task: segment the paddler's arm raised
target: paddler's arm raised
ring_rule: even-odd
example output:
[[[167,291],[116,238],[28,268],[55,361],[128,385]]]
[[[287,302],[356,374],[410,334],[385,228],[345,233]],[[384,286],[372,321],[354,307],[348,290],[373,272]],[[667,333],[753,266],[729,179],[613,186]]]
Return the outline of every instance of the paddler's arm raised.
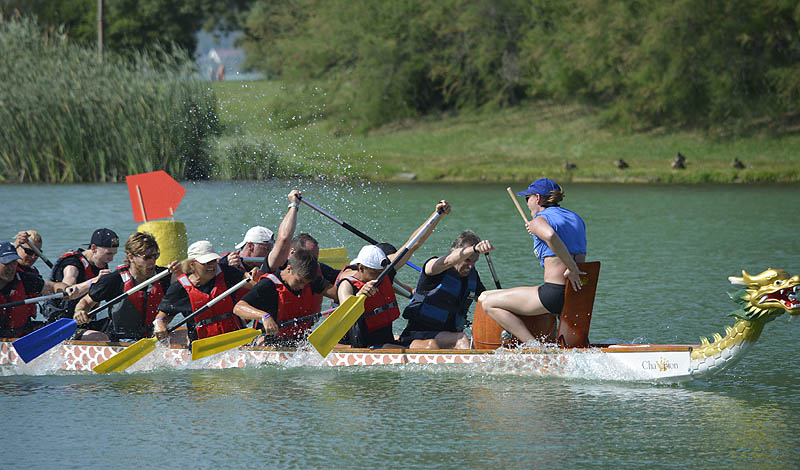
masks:
[[[424,268],[425,274],[432,276],[437,275],[447,270],[471,256],[486,253],[495,249],[489,240],[482,240],[474,245],[457,247],[451,250],[446,256],[433,259],[425,264]]]
[[[414,244],[410,246],[408,251],[398,263],[395,267],[396,270],[403,266],[410,258],[416,250],[422,246],[438,224],[442,217],[439,217],[429,225]],[[446,200],[442,200],[437,203],[434,213],[417,228],[403,245],[405,246],[425,227],[425,223],[437,212],[441,210],[443,215],[449,214],[451,210],[450,204]],[[390,261],[394,261],[394,258],[399,255],[399,252],[386,256]]]
[[[289,204],[287,212],[278,229],[277,237],[273,248],[268,255],[268,264],[271,270],[276,271],[285,264],[288,259],[291,246],[291,240],[293,236],[296,228],[297,216],[301,200],[302,192],[298,190],[292,190],[288,196]]]

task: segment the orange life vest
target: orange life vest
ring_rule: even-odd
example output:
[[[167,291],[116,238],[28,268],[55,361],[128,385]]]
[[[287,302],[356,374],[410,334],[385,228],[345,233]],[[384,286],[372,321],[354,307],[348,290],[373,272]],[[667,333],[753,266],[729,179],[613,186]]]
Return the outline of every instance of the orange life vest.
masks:
[[[67,252],[63,254],[58,258],[62,259],[69,258],[69,257],[76,256],[83,266],[84,268],[84,273],[85,279],[78,281],[81,282],[94,278],[96,276],[92,270],[90,264],[86,258],[83,254],[83,251],[79,249],[80,250],[75,251]],[[56,278],[51,280],[56,281]]]
[[[3,309],[0,313],[2,316],[2,324],[4,328],[13,332],[17,330],[21,331],[25,327],[29,320],[33,319],[36,314],[36,304],[29,304]],[[22,301],[30,298],[25,289],[21,276],[22,271],[18,268],[13,281],[15,285],[8,296],[0,295],[0,304]]]
[[[282,281],[277,275],[271,273],[262,275],[260,279],[268,278],[274,284],[279,297],[278,312],[276,322],[280,324],[285,321],[317,313],[321,310],[322,300],[322,293],[313,293],[310,284],[306,285],[299,296],[294,294]],[[313,326],[313,320],[309,320],[298,324],[284,327],[280,329],[276,336],[278,338],[299,338],[304,336],[306,331]]]
[[[377,292],[375,295],[366,297],[363,317],[369,334],[384,327],[391,326],[392,322],[400,316],[400,312],[393,287],[389,276],[385,276],[377,287]],[[337,287],[344,279],[352,284],[354,288],[354,292],[358,292],[365,283],[351,275],[354,271],[349,267],[345,267],[340,273],[336,282]]]
[[[160,281],[156,281],[145,289],[142,289],[128,296],[128,300],[138,311],[144,315],[144,325],[151,325],[155,319],[158,312],[158,307],[164,295],[164,291]],[[130,274],[129,267],[125,265],[122,265],[117,268],[124,283],[123,291],[128,291],[136,286],[132,275]],[[147,292],[147,307],[146,312],[144,307],[145,291]]]
[[[233,301],[229,295],[204,312],[194,318],[195,330],[199,339],[217,335],[237,330],[242,327],[240,319],[232,313],[234,306]],[[227,290],[223,272],[218,268],[214,281],[215,285],[209,295],[196,288],[184,273],[177,279],[187,292],[192,307],[192,311],[196,311],[216,297]]]

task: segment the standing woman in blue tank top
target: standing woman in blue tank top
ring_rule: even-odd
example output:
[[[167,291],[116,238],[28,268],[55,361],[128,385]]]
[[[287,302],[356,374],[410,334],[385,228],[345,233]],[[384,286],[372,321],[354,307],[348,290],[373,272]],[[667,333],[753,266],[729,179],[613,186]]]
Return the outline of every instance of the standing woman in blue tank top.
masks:
[[[586,234],[585,223],[578,214],[558,206],[564,195],[560,186],[552,180],[543,178],[533,182],[526,191],[517,194],[525,197],[533,219],[527,223],[527,229],[534,239],[534,252],[544,269],[544,284],[537,286],[526,286],[485,292],[480,298],[485,312],[506,330],[523,342],[535,339],[520,317],[547,314],[560,314],[564,303],[565,286],[568,280],[575,292],[580,289],[581,285],[577,263],[584,262],[586,253]]]

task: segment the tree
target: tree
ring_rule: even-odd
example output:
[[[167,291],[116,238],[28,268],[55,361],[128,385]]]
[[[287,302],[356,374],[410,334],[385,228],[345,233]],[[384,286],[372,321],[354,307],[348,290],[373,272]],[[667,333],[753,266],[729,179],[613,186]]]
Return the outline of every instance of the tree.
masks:
[[[249,7],[253,0],[182,0],[178,2],[171,0],[104,0],[104,46],[112,51],[128,54],[161,45],[169,49],[174,45],[192,53],[196,46],[196,32],[204,27],[226,29],[237,28],[239,16]],[[97,39],[97,0],[0,0],[0,12],[7,16],[18,10],[22,14],[36,16],[40,24],[46,27],[63,28],[72,41],[86,45],[94,44]]]

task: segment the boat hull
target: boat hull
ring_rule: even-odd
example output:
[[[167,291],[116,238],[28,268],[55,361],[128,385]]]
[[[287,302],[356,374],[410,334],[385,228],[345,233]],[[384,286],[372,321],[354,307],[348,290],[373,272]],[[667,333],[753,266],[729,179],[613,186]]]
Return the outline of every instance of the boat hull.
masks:
[[[159,369],[215,369],[257,367],[264,364],[282,364],[286,366],[336,367],[359,366],[392,366],[415,365],[428,366],[469,365],[482,372],[618,380],[679,382],[710,374],[693,366],[691,357],[692,345],[617,345],[599,345],[588,348],[563,349],[552,347],[518,350],[437,350],[433,351],[352,349],[334,350],[324,359],[311,349],[294,350],[250,347],[241,347],[196,361],[191,361],[191,352],[188,348],[159,346],[155,351],[127,370],[131,372]],[[68,340],[27,364],[20,359],[9,340],[0,340],[0,366],[5,374],[47,374],[62,371],[91,372],[94,367],[127,346],[119,343],[98,343]]]

